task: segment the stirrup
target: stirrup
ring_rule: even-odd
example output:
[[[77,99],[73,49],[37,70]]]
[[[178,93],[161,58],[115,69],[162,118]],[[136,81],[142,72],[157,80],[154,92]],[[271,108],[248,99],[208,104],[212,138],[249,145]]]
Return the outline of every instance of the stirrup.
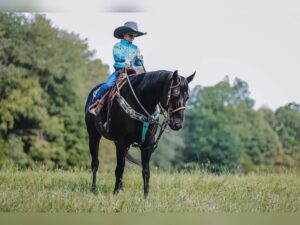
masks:
[[[89,113],[90,113],[96,116],[96,107],[91,108],[89,109]]]
[[[98,100],[93,104],[89,107],[89,112],[94,115],[96,116],[98,112],[99,113],[103,107],[105,103],[106,102],[104,102],[100,100],[102,99]]]
[[[91,110],[91,109],[96,107],[98,105],[98,101],[100,100],[96,100],[96,102],[89,106],[89,110]]]

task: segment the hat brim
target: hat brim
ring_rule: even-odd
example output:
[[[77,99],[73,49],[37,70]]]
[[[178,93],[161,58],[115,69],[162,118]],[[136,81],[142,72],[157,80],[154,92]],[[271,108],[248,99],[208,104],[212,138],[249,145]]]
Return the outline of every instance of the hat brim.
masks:
[[[126,26],[121,26],[117,28],[114,31],[114,37],[119,38],[117,39],[122,39],[124,38],[124,34],[132,33],[136,33],[136,37],[141,36],[147,34],[147,33],[142,32],[138,31]]]

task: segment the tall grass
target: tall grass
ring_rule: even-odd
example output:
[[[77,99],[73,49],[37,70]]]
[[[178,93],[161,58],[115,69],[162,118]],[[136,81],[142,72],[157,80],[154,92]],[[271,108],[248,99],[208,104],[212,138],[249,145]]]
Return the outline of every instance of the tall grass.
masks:
[[[116,195],[112,194],[114,183],[114,173],[98,172],[97,193],[90,192],[91,174],[87,171],[82,170],[70,171],[64,171],[60,170],[50,171],[44,168],[22,170],[15,168],[0,171],[0,212],[300,212],[300,177],[296,172],[288,172],[281,174],[257,174],[239,175],[228,174],[214,175],[196,170],[189,173],[176,173],[152,171],[150,181],[150,196],[144,200],[141,171],[137,168],[129,167],[124,174],[124,191]]]

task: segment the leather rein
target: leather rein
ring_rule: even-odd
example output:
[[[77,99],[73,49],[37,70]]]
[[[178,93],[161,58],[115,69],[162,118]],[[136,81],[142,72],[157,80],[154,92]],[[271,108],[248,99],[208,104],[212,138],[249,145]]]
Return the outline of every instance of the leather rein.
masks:
[[[178,84],[173,85],[173,80],[172,78],[171,84],[168,90],[166,105],[167,111],[161,104],[161,103],[158,104],[160,111],[159,113],[163,115],[164,117],[162,124],[147,111],[139,100],[131,84],[126,68],[125,69],[125,75],[131,91],[136,101],[141,108],[147,116],[141,114],[137,112],[130,107],[128,103],[122,104],[125,105],[127,104],[127,109],[124,109],[124,106],[120,105],[128,115],[134,119],[144,122],[146,120],[151,124],[155,124],[155,125],[160,127],[160,130],[153,149],[156,149],[161,136],[169,122],[170,122],[172,114],[173,114],[182,110],[184,110],[187,108],[185,106],[181,106],[174,109],[170,106],[171,99],[173,96],[175,97],[180,95],[180,82],[179,80]],[[124,98],[120,95],[120,89],[117,84],[117,93],[118,99],[122,100],[118,102],[126,102]],[[143,142],[138,144],[138,146],[142,146]],[[141,116],[133,116],[135,113],[135,115],[139,114]],[[132,113],[127,113],[130,112]]]

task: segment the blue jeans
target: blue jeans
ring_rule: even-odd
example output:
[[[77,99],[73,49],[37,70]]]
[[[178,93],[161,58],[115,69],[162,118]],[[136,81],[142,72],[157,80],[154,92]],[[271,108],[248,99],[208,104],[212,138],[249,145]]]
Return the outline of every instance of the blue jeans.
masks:
[[[100,88],[96,95],[96,99],[100,99],[106,92],[109,89],[114,86],[115,83],[118,78],[118,77],[120,73],[120,72],[121,71],[117,70],[111,74],[106,81]]]

